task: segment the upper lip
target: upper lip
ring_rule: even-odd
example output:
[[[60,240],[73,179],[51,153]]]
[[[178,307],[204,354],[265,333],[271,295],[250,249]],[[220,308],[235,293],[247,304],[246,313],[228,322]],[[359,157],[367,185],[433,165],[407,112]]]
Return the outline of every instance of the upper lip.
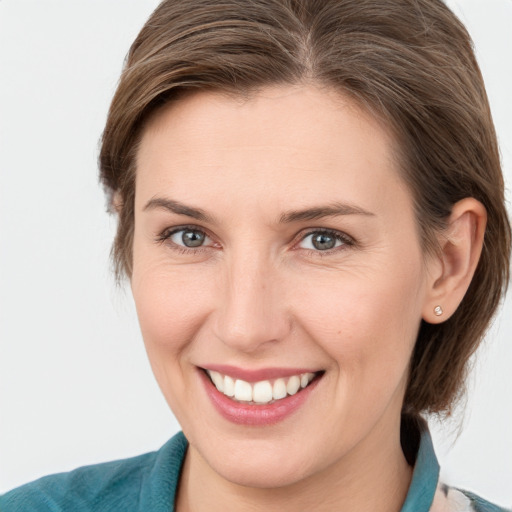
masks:
[[[318,370],[307,368],[271,367],[272,368],[250,369],[246,369],[230,365],[216,364],[201,366],[202,369],[217,372],[231,377],[249,382],[255,382],[293,376],[308,373],[316,373]]]

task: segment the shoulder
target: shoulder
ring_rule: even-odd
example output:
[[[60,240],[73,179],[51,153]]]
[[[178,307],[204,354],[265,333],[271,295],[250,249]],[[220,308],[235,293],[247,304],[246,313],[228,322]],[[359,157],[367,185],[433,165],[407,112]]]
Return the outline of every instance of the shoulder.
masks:
[[[495,512],[512,512],[494,504],[470,492],[446,485],[439,479],[440,469],[426,421],[421,418],[413,418],[405,428],[405,432],[408,436],[405,444],[408,450],[403,452],[410,455],[408,459],[414,461],[413,475],[408,493],[401,512]],[[404,447],[404,439],[402,438],[402,444]]]
[[[145,473],[152,467],[156,453],[149,453],[144,455],[123,460],[82,467],[69,472],[47,476],[13,490],[0,498],[0,503],[2,510],[46,510],[53,511],[76,510],[82,511],[100,509],[99,504],[105,500],[118,502],[122,496],[131,501],[136,497],[137,489]]]
[[[470,501],[473,507],[476,512],[511,512],[512,509],[507,509],[503,508],[484,499],[468,491],[459,491],[464,494]]]
[[[431,510],[431,512],[511,512],[511,510],[507,510],[480,497],[471,492],[456,488],[440,483],[437,488]]]
[[[184,435],[179,433],[164,445],[160,450],[131,458],[82,467],[69,472],[47,476],[17,488],[0,497],[0,510],[4,512],[19,511],[34,512],[38,511],[59,512],[69,511],[78,512],[97,512],[111,510],[135,511],[144,510],[156,500],[163,501],[174,498],[174,493],[187,445]]]

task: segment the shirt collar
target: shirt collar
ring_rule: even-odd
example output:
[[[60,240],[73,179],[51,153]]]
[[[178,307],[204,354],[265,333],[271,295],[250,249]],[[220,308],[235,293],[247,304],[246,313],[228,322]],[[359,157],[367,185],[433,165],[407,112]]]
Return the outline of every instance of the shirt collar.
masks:
[[[413,472],[411,483],[403,506],[400,512],[428,512],[432,504],[438,483],[440,470],[433,446],[432,439],[425,421],[420,426],[420,443]]]
[[[434,498],[438,482],[440,470],[427,424],[423,420],[420,424],[420,442],[417,454],[410,486],[404,503],[400,512],[429,512]],[[164,470],[152,475],[152,483],[150,492],[143,494],[141,502],[146,505],[140,509],[158,511],[168,508],[169,501],[174,504],[181,467],[184,459],[188,444],[184,435],[180,432],[167,443],[160,452],[166,452],[165,456],[159,452],[160,463],[155,465]]]

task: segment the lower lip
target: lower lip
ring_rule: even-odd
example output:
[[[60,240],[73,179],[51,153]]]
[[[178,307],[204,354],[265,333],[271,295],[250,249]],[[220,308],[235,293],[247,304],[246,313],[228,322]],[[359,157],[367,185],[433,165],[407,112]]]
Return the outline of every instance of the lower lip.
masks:
[[[306,401],[320,380],[320,378],[316,378],[313,382],[295,394],[276,401],[272,404],[260,405],[250,405],[234,401],[222,393],[218,391],[209,378],[203,370],[198,370],[208,396],[219,413],[226,419],[236,424],[257,426],[272,425],[285,419],[299,409]]]

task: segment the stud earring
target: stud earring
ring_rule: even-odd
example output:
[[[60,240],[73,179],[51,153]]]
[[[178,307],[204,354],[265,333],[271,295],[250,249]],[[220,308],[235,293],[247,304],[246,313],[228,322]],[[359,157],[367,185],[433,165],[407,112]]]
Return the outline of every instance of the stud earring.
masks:
[[[443,314],[443,310],[441,306],[439,305],[437,305],[434,309],[434,314],[437,316],[441,316]]]

